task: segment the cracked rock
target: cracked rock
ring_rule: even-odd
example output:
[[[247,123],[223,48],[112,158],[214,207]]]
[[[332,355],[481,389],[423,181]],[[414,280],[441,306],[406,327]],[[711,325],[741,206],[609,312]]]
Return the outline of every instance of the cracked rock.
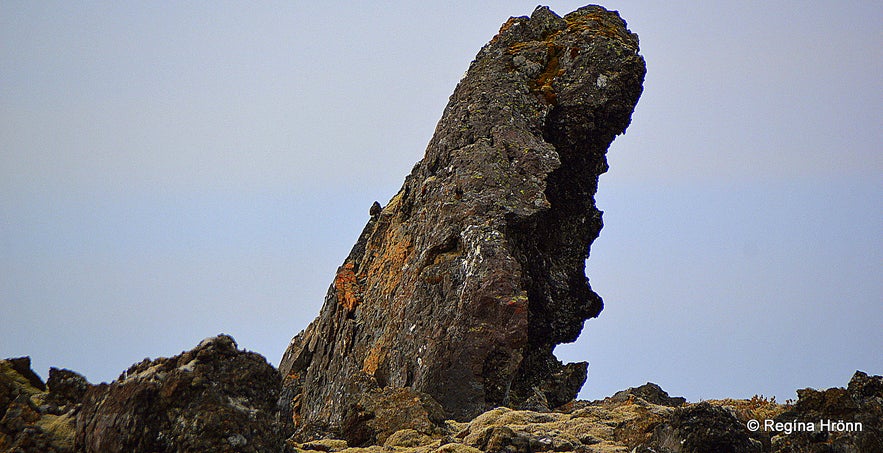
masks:
[[[296,423],[302,441],[325,434],[340,435],[344,414],[356,413],[368,397],[385,388],[409,388],[438,402],[449,419],[467,420],[494,406],[559,406],[573,399],[586,379],[587,363],[563,364],[551,353],[557,344],[575,341],[586,321],[602,311],[602,298],[592,291],[584,270],[590,246],[603,224],[594,200],[599,175],[607,171],[606,150],[615,137],[625,131],[641,93],[646,64],[638,52],[638,40],[618,14],[593,5],[560,17],[545,7],[538,7],[530,17],[512,17],[480,52],[454,91],[423,157],[406,179],[402,188],[384,207],[372,206],[370,220],[335,276],[318,317],[290,343],[279,366],[284,378],[282,412]],[[430,404],[419,397],[414,404]]]

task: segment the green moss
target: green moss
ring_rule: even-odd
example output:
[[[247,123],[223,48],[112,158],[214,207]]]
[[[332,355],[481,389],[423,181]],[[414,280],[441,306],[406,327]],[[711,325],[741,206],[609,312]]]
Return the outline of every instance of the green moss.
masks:
[[[23,376],[13,369],[11,364],[8,361],[0,360],[0,380],[13,383],[14,387],[25,393],[30,397],[35,395],[44,393],[44,392],[32,386],[30,382]]]
[[[67,448],[73,448],[75,439],[75,423],[71,414],[67,414],[59,416],[57,415],[45,414],[41,419],[37,421],[37,425],[41,428],[53,438],[52,442],[56,447]]]

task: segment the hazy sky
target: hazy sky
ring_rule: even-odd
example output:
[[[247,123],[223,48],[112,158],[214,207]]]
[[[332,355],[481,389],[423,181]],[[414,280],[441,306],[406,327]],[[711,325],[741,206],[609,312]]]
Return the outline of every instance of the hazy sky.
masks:
[[[71,368],[94,382],[109,381],[143,357],[169,356],[194,347],[202,338],[226,332],[276,365],[290,338],[316,316],[334,274],[363,227],[374,199],[386,203],[422,154],[451,92],[475,55],[510,15],[530,15],[534,2],[51,2],[1,1],[0,6],[0,357],[31,355],[36,371],[45,378],[49,366]],[[589,378],[580,396],[591,400],[649,381],[691,400],[761,394],[793,399],[797,388],[843,386],[856,369],[883,374],[883,120],[883,2],[734,2],[610,1],[639,36],[648,68],[645,90],[627,134],[614,141],[597,197],[606,225],[593,247],[586,271],[606,306],[599,319],[589,320],[579,342],[557,348],[559,358],[590,361]],[[562,16],[583,4],[563,1],[549,5]]]

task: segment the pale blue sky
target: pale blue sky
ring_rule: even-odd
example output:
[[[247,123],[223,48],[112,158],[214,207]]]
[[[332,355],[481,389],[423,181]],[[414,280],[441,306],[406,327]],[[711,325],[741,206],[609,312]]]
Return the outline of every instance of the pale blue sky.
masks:
[[[423,152],[450,93],[476,53],[510,15],[529,15],[536,3],[516,1],[415,3],[271,2],[34,2],[0,1],[0,357],[28,355],[44,378],[50,365],[75,369],[94,382],[109,381],[141,358],[174,355],[219,332],[231,333],[243,348],[260,352],[276,365],[290,338],[318,314],[327,286],[366,221],[371,202],[389,200]],[[878,2],[611,2],[639,36],[648,68],[645,90],[627,134],[615,140],[597,198],[606,222],[588,264],[588,275],[607,306],[598,319],[588,321],[579,342],[557,348],[560,358],[590,361],[589,379],[580,396],[595,399],[650,380],[690,400],[761,394],[793,399],[795,388],[842,386],[856,369],[883,374],[883,162],[880,106],[883,102],[883,6]],[[561,15],[583,5],[564,1],[549,4]]]

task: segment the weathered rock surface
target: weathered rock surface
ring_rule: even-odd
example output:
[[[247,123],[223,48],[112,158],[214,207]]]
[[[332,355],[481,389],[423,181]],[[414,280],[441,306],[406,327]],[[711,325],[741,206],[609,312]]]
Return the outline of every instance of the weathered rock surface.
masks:
[[[731,408],[713,405],[707,401],[697,404],[675,410],[666,420],[655,428],[650,442],[636,451],[643,453],[660,452],[697,453],[704,452],[727,453],[761,453],[763,443],[750,437],[750,433],[745,424],[738,419]]]
[[[848,384],[847,388],[833,388],[821,391],[813,389],[803,389],[797,391],[799,398],[794,407],[776,417],[777,421],[784,423],[797,421],[814,424],[814,430],[796,430],[790,434],[784,433],[776,435],[771,439],[773,450],[778,453],[817,452],[819,453],[838,452],[848,453],[871,452],[883,452],[883,376],[871,376],[858,370]],[[820,425],[822,421],[835,423],[827,429]]]
[[[442,408],[411,389],[388,387],[362,399],[345,418],[344,439],[321,438],[301,443],[283,439],[294,427],[277,421],[272,399],[278,395],[279,379],[259,355],[237,350],[232,338],[222,336],[206,340],[193,350],[176,357],[143,362],[132,367],[116,382],[93,387],[79,373],[51,368],[46,384],[32,371],[28,357],[0,361],[0,453],[58,453],[104,451],[160,452],[165,451],[280,452],[415,453],[538,452],[695,453],[699,452],[860,453],[880,451],[883,413],[883,377],[856,372],[846,388],[798,390],[799,399],[793,406],[757,396],[747,400],[729,399],[689,403],[668,394],[652,383],[618,392],[607,399],[592,402],[572,401],[551,412],[494,408],[467,422],[440,419]],[[814,430],[748,430],[749,420],[814,423]],[[75,442],[77,435],[91,429],[98,446]],[[820,419],[853,424],[849,430],[818,426]],[[193,378],[174,375],[189,372]]]
[[[468,422],[449,421],[434,435],[422,435],[411,429],[404,429],[388,437],[383,446],[377,445],[359,449],[350,448],[346,442],[325,440],[293,445],[295,451],[341,451],[345,452],[386,451],[392,448],[400,452],[541,452],[545,451],[626,452],[650,438],[654,428],[676,409],[653,404],[638,398],[620,401],[608,400],[592,402],[579,401],[571,403],[554,412],[542,412],[496,408],[482,414]]]
[[[821,391],[809,389],[799,390],[799,399],[795,405],[777,404],[774,400],[756,396],[750,399],[729,399],[687,403],[669,396],[654,384],[626,390],[600,401],[573,401],[552,412],[543,412],[495,408],[468,422],[447,421],[435,434],[427,435],[412,429],[404,429],[389,436],[384,443],[362,448],[351,448],[347,441],[326,439],[291,445],[295,451],[319,451],[353,453],[396,451],[400,453],[483,452],[524,452],[563,451],[609,453],[704,453],[747,452],[795,453],[874,452],[883,451],[880,435],[883,397],[883,377],[857,372],[846,389],[834,388]],[[749,420],[815,423],[815,431],[748,430]],[[862,424],[861,429],[846,431],[818,427],[820,419]],[[652,400],[680,404],[673,406],[648,401],[644,396]]]
[[[278,452],[284,447],[284,437],[291,433],[290,423],[278,417],[277,404],[281,387],[281,375],[257,353],[238,350],[235,341],[229,336],[221,335],[204,341],[194,349],[174,357],[143,361],[131,367],[114,382],[89,388],[83,397],[81,409],[76,418],[76,449],[85,452],[178,452],[185,451],[250,452]]]
[[[418,393],[408,388],[398,388],[389,387],[364,394],[356,404],[349,407],[349,412],[344,414],[341,432],[348,444],[357,446],[377,444],[384,444],[391,435],[401,430],[410,430],[420,435],[433,435],[439,433],[439,427],[445,423],[445,414],[441,406],[430,397]]]
[[[414,168],[397,195],[384,208],[373,207],[371,218],[332,283],[318,318],[292,340],[279,366],[285,378],[282,408],[298,424],[302,439],[322,433],[340,433],[344,415],[360,410],[352,406],[382,388],[410,388],[437,401],[451,419],[466,420],[494,407],[555,407],[572,400],[586,379],[587,363],[563,364],[551,353],[557,344],[575,341],[586,319],[599,315],[602,299],[593,292],[583,271],[590,246],[602,227],[601,213],[593,203],[599,175],[607,170],[605,154],[613,138],[625,131],[642,90],[645,65],[638,53],[638,40],[616,13],[591,5],[562,17],[541,6],[529,17],[511,18],[481,51],[452,95],[423,158]]]
[[[737,439],[752,448],[761,445],[747,436],[747,428],[731,414],[737,411],[748,417],[782,413],[784,407],[765,400],[728,400],[675,407],[653,403],[635,394],[644,393],[652,398],[664,394],[668,402],[680,400],[669,396],[657,386],[651,384],[653,392],[634,392],[630,389],[600,401],[573,401],[552,412],[542,412],[504,408],[496,408],[482,414],[468,422],[449,421],[434,435],[422,435],[411,429],[404,429],[388,437],[383,446],[375,445],[366,448],[352,449],[346,442],[325,440],[293,445],[295,451],[325,451],[351,453],[371,451],[382,452],[393,448],[399,452],[429,453],[454,452],[589,452],[608,453],[692,451],[717,452],[722,440]],[[688,447],[696,446],[698,450],[670,450],[667,445],[658,445],[659,432],[669,433],[675,431],[689,439]],[[666,441],[680,442],[683,438],[672,435],[665,438]],[[709,430],[696,429],[707,424]],[[722,429],[712,429],[719,425]]]
[[[779,405],[774,401],[756,397],[749,400],[722,400],[690,404],[678,409],[654,428],[650,441],[641,445],[637,452],[685,453],[690,452],[707,452],[842,453],[877,452],[883,449],[883,376],[872,376],[857,370],[846,388],[832,388],[822,391],[811,389],[798,390],[798,401],[793,405]],[[748,430],[748,422],[753,420],[759,422],[758,430]],[[766,428],[766,421],[780,424]]]
[[[686,403],[686,399],[682,397],[670,397],[661,387],[656,384],[649,382],[641,386],[620,391],[609,398],[614,401],[624,401],[633,398],[640,398],[651,403],[664,406],[678,407]]]
[[[44,384],[37,374],[30,368],[30,359],[26,357],[0,360],[0,452],[23,452],[60,453],[74,451],[75,416],[80,407],[79,400],[90,386],[83,376],[68,370],[50,369],[48,382]]]

